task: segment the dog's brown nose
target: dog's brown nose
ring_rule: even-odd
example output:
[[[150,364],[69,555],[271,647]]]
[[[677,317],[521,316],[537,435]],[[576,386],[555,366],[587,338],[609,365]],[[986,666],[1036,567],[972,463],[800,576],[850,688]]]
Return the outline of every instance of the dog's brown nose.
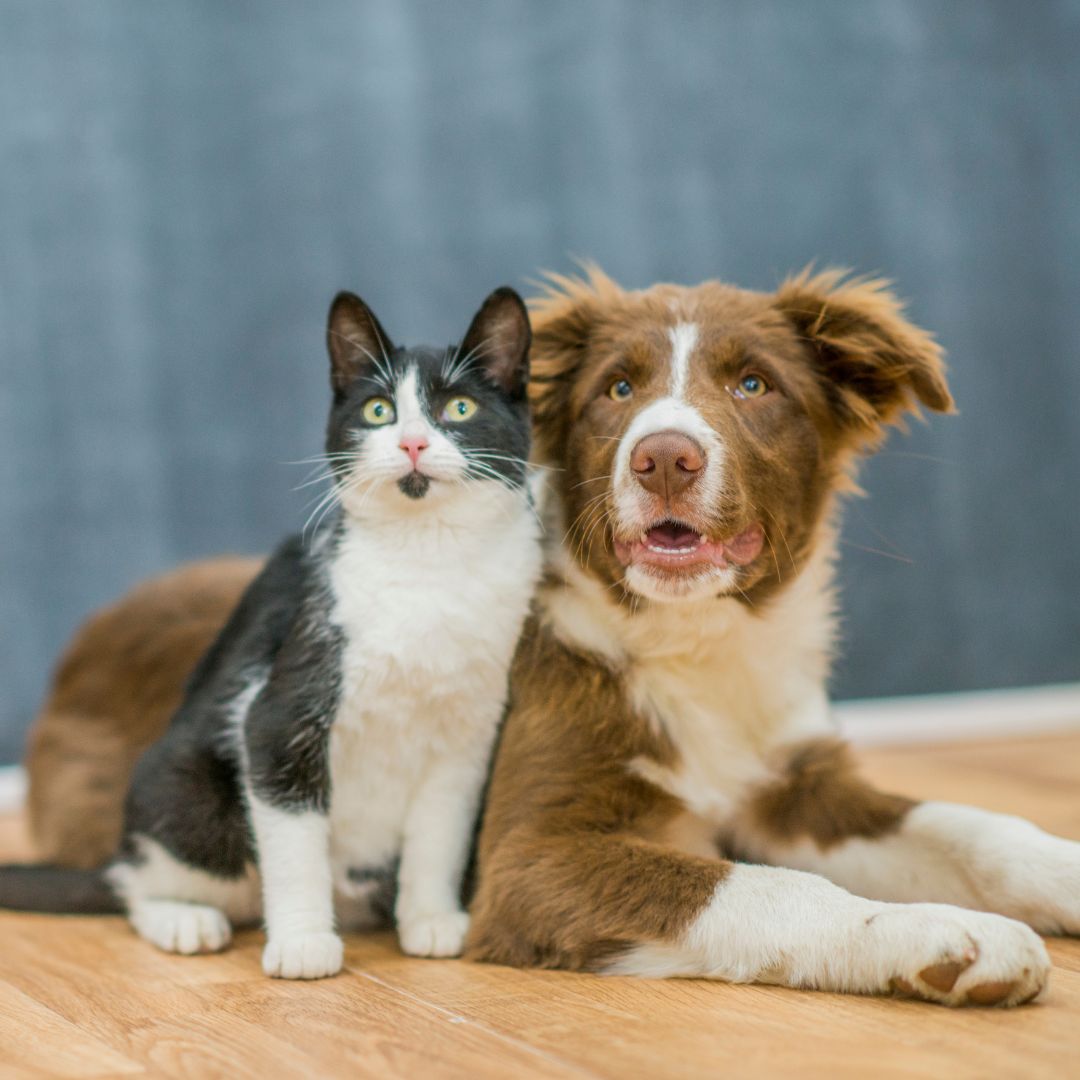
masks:
[[[645,489],[666,499],[680,494],[690,487],[704,468],[705,456],[701,447],[687,435],[674,431],[664,431],[646,436],[638,442],[631,453],[630,465],[638,480]]]

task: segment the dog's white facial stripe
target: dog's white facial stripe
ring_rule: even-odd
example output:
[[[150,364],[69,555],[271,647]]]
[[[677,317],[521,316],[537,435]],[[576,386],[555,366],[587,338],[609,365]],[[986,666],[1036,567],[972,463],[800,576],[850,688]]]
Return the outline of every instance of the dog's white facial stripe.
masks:
[[[669,330],[668,334],[672,347],[670,391],[670,395],[677,400],[684,400],[688,381],[690,359],[699,339],[699,329],[696,323],[679,322]]]
[[[697,409],[685,402],[669,396],[650,403],[636,417],[621,439],[615,460],[613,489],[617,522],[633,533],[650,524],[655,512],[651,500],[634,476],[630,463],[633,448],[647,435],[663,431],[677,431],[692,437],[705,451],[706,465],[696,490],[702,509],[713,511],[723,497],[725,477],[725,450],[722,440]],[[664,600],[667,594],[658,593],[651,587],[651,575],[631,567],[626,576],[626,583],[634,592]],[[731,568],[701,577],[700,586],[714,595],[718,590],[730,588],[736,577]]]
[[[695,493],[696,499],[705,513],[714,512],[723,495],[725,476],[725,448],[718,434],[698,409],[688,403],[686,397],[690,375],[690,365],[700,337],[699,324],[681,320],[667,330],[672,352],[667,396],[646,405],[635,417],[620,441],[613,469],[613,491],[617,520],[624,530],[635,532],[648,527],[655,515],[654,501],[635,480],[630,462],[634,447],[648,435],[666,431],[680,432],[695,440],[705,452],[706,464]],[[667,594],[654,588],[651,574],[631,566],[624,579],[632,591],[658,599],[667,599]],[[700,589],[715,595],[717,590],[729,588],[734,583],[735,571],[729,568],[721,572],[715,569],[702,575]]]

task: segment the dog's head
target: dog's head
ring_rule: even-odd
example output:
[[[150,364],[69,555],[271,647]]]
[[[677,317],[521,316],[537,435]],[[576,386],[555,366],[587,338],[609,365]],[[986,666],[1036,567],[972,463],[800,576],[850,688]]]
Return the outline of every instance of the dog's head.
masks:
[[[624,291],[593,267],[585,279],[554,277],[546,294],[535,302],[532,397],[538,454],[558,470],[554,483],[567,529],[566,546],[589,572],[635,595],[661,600],[733,594],[749,598],[780,585],[788,568],[801,566],[834,492],[850,485],[854,459],[880,442],[887,427],[921,404],[941,412],[952,408],[938,345],[903,317],[902,307],[883,281],[845,280],[842,272],[801,273],[769,295],[709,282],[693,287],[661,285],[639,292]]]

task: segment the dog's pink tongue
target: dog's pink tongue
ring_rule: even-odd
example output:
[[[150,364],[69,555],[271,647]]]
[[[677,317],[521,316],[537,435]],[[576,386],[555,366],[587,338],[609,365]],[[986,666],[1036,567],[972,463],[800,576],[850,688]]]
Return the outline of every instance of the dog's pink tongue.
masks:
[[[675,550],[691,548],[697,546],[701,541],[700,535],[687,527],[674,522],[665,522],[647,531],[646,542],[655,547],[661,547]]]

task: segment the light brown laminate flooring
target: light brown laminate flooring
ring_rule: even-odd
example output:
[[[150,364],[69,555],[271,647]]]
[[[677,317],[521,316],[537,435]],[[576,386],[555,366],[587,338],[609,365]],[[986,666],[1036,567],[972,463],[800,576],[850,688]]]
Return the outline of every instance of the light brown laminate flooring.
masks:
[[[184,958],[165,955],[135,937],[120,918],[63,918],[0,913],[0,1078],[220,1077],[268,1080],[279,1077],[484,1078],[836,1077],[1080,1077],[1080,940],[1050,941],[1055,968],[1049,992],[1036,1004],[1013,1010],[970,1009],[957,1011],[910,1002],[693,981],[647,981],[404,958],[390,935],[349,938],[343,975],[313,984],[265,979],[259,968],[260,933],[242,932],[231,950],[216,956]],[[878,783],[906,794],[968,802],[1029,817],[1050,830],[1080,840],[1080,735],[863,752],[866,770]],[[0,819],[0,860],[30,854],[20,819]]]

